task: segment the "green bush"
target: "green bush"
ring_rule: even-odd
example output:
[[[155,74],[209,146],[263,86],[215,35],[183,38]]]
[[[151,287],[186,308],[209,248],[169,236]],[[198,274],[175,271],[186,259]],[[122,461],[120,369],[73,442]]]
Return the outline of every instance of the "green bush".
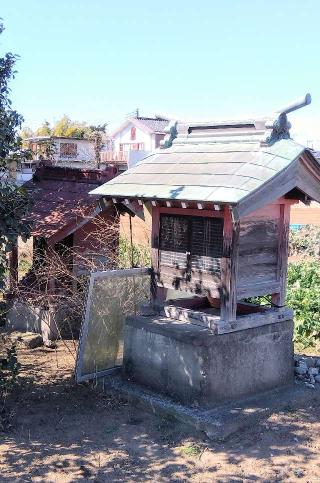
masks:
[[[306,225],[297,230],[290,229],[289,249],[290,255],[305,255],[313,257],[314,256],[319,256],[320,246],[320,226]]]
[[[143,267],[147,267],[151,265],[150,252],[150,248],[144,245],[134,244],[131,246],[130,240],[125,237],[120,237],[119,244],[119,268]]]
[[[320,339],[320,264],[318,259],[289,264],[288,271],[288,280],[287,305],[293,309],[295,313],[295,341],[301,344],[305,347],[313,345]]]
[[[14,342],[4,335],[0,333],[0,399],[4,398],[6,394],[10,391],[17,380],[18,373],[20,369],[20,364],[17,359],[16,346]]]

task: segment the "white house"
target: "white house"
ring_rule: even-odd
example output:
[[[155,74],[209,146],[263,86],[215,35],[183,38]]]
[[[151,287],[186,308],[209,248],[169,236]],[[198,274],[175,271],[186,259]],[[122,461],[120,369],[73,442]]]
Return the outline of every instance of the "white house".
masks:
[[[38,161],[46,158],[45,150],[50,142],[52,152],[51,159],[59,164],[70,164],[82,162],[83,163],[94,162],[95,158],[94,148],[92,142],[86,139],[82,139],[69,137],[45,136],[39,136],[35,137],[32,137],[25,140],[34,154],[34,160]]]
[[[110,138],[105,149],[101,154],[101,161],[107,163],[112,163],[117,164],[120,170],[124,170],[132,166],[151,152],[158,148],[165,135],[165,129],[169,123],[168,119],[160,116],[150,117],[144,117],[136,115],[138,117],[130,117],[118,128],[110,134]]]

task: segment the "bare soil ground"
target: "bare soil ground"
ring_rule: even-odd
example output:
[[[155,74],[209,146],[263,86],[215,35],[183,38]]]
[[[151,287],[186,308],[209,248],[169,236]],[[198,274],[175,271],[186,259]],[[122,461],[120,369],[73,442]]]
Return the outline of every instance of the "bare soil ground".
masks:
[[[106,482],[222,482],[320,482],[320,408],[315,401],[302,410],[290,407],[284,412],[272,415],[268,420],[218,443],[212,443],[193,437],[180,427],[135,409],[114,394],[102,394],[88,385],[76,385],[72,376],[74,360],[68,349],[74,350],[72,342],[60,342],[56,352],[43,347],[31,350],[20,348],[18,354],[22,367],[19,386],[15,389],[8,402],[12,427],[0,435],[0,482],[70,482],[85,481]]]

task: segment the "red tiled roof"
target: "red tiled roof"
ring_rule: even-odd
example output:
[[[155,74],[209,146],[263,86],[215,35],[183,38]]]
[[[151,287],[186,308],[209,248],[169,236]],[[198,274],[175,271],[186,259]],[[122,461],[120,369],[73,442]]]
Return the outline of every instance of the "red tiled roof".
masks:
[[[30,195],[33,204],[29,219],[33,221],[32,236],[40,236],[48,239],[55,235],[55,241],[58,241],[58,232],[68,226],[71,227],[79,223],[87,215],[93,212],[99,197],[90,195],[89,196],[88,192],[113,178],[117,174],[115,169],[110,167],[103,171],[97,170],[84,170],[68,168],[43,166],[37,169],[33,177],[33,179],[24,184]]]

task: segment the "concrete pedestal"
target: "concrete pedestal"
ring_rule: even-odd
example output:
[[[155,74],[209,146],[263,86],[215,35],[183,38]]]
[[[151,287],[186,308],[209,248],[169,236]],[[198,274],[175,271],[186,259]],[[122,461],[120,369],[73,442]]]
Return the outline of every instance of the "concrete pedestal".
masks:
[[[154,390],[183,404],[210,408],[222,403],[293,383],[293,321],[286,319],[265,325],[218,335],[211,330],[203,327],[171,319],[139,316],[126,319],[124,342],[124,362],[123,369],[124,377]]]

